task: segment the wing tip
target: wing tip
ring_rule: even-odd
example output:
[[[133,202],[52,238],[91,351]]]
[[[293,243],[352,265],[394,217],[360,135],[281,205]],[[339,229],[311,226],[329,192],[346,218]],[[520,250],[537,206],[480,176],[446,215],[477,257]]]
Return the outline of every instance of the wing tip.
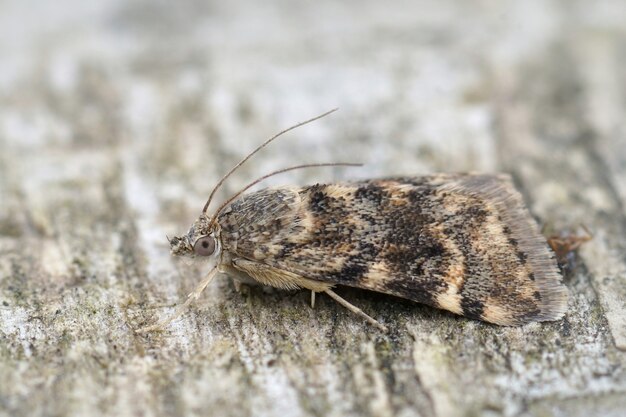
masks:
[[[504,221],[511,231],[511,236],[517,241],[522,252],[526,254],[532,270],[536,287],[539,294],[537,306],[539,310],[522,317],[511,317],[508,321],[513,323],[497,323],[500,324],[519,325],[534,321],[553,321],[561,319],[567,311],[569,292],[567,288],[563,283],[554,254],[549,248],[546,240],[541,234],[537,225],[530,212],[526,207],[521,194],[513,185],[511,177],[507,174],[488,175],[482,174],[473,174],[462,178],[463,187],[481,195],[488,199],[498,207]]]

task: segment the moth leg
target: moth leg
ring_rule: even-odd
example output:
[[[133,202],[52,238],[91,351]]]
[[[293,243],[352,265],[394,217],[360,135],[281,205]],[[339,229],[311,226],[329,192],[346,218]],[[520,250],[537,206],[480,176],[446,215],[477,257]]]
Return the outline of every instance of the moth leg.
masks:
[[[185,302],[177,307],[175,313],[170,317],[160,321],[153,325],[143,327],[135,331],[136,333],[141,334],[153,331],[158,331],[162,330],[173,321],[181,316],[187,309],[190,304],[197,299],[204,290],[216,275],[218,270],[216,265],[205,277],[188,296]]]
[[[315,300],[316,292],[312,290],[311,291],[311,308],[314,308],[315,304]]]
[[[233,277],[232,281],[234,285],[235,291],[239,294],[243,296],[248,295],[250,292],[250,284],[246,282],[241,281]]]
[[[253,279],[246,273],[230,265],[226,265],[222,264],[220,267],[220,272],[225,273],[230,278],[233,283],[236,293],[244,295],[248,294],[251,286],[258,285],[259,283]]]
[[[370,323],[386,333],[388,332],[388,328],[370,316],[366,314],[363,310],[353,305],[341,297],[331,290],[328,289],[324,292],[336,301],[354,313],[360,316]]]
[[[339,296],[330,289],[330,284],[308,279],[293,273],[275,268],[269,265],[244,259],[239,258],[232,261],[234,267],[244,272],[256,280],[263,284],[283,289],[290,289],[305,288],[312,291],[311,301],[313,306],[316,292],[324,292],[339,303],[354,313],[360,316],[384,332],[388,332],[387,328],[357,307],[351,304]]]

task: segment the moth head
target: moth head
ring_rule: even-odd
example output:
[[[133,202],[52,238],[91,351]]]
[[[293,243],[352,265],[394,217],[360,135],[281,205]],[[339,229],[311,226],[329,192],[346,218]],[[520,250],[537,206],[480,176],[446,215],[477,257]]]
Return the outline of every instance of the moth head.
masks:
[[[175,255],[200,256],[205,257],[216,256],[220,253],[219,228],[217,221],[219,214],[241,195],[250,188],[269,177],[296,169],[326,166],[361,166],[361,164],[345,163],[325,163],[307,164],[281,169],[265,175],[252,182],[223,202],[210,218],[207,214],[208,209],[215,194],[227,178],[252,156],[278,137],[298,127],[319,119],[336,111],[336,108],[313,118],[296,124],[276,134],[258,146],[221,178],[211,192],[208,199],[203,208],[201,216],[190,229],[187,235],[170,239],[171,252]]]
[[[212,224],[207,216],[203,214],[192,226],[186,235],[169,239],[170,246],[172,254],[180,256],[207,257],[216,256],[219,252],[220,247],[217,236],[214,224]]]

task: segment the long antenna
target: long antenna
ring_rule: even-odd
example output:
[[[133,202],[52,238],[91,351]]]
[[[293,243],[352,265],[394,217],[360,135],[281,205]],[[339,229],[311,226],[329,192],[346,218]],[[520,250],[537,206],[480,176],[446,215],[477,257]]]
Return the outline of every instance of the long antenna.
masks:
[[[286,133],[290,131],[299,127],[317,120],[326,116],[338,110],[338,107],[333,109],[308,120],[298,123],[286,129],[281,131],[270,138],[263,143],[250,153],[236,165],[225,175],[221,178],[212,191],[201,213],[206,213],[211,202],[216,192],[228,177],[251,157],[260,150],[277,138]]]
[[[304,168],[318,167],[339,166],[350,166],[354,167],[363,166],[363,164],[359,163],[352,163],[339,162],[335,163],[321,163],[307,164],[295,166],[278,170],[265,175],[261,177],[250,183],[243,188],[223,203],[220,206],[215,212],[209,224],[213,223],[219,214],[227,205],[233,201],[247,190],[264,180],[272,176],[291,171]]]

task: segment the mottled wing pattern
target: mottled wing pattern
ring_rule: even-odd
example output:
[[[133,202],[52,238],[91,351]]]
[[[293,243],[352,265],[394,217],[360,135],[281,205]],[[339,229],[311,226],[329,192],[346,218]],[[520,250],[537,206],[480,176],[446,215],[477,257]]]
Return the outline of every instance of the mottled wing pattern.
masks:
[[[253,260],[312,280],[361,288],[394,295],[448,310],[463,315],[505,325],[557,319],[565,313],[568,292],[562,284],[556,263],[534,221],[524,206],[520,194],[514,189],[508,176],[441,174],[415,178],[398,178],[339,184],[315,185],[309,187],[268,189],[247,195],[236,201],[219,217],[225,249],[235,256]]]

